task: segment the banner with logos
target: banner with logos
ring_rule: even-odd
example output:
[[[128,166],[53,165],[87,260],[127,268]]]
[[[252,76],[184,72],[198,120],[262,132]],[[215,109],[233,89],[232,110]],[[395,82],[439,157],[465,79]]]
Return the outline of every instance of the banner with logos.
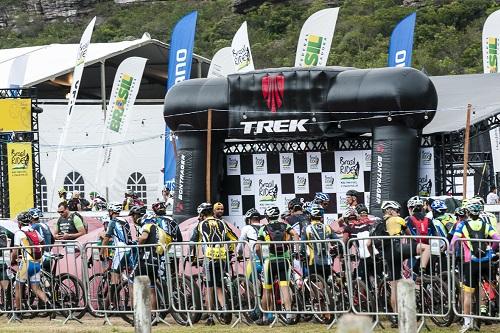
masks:
[[[245,72],[252,71],[255,69],[251,52],[247,29],[247,22],[245,21],[240,27],[233,38],[231,46],[232,57],[234,65],[234,72],[244,73]]]
[[[418,183],[418,195],[424,197],[435,196],[435,180],[434,157],[434,148],[430,147],[425,148],[420,148],[419,176]]]
[[[96,174],[96,184],[102,187],[101,191],[108,187],[111,192],[119,193],[124,191],[126,187],[125,181],[128,176],[120,177],[124,184],[118,184],[115,179],[118,171],[121,146],[112,146],[113,143],[125,141],[127,132],[131,118],[131,114],[139,89],[144,69],[147,59],[138,57],[131,57],[124,60],[119,66],[116,73],[107,109],[106,124],[102,141],[104,145],[110,144],[111,146],[106,147],[101,155]],[[117,187],[111,191],[111,186]]]
[[[388,67],[411,67],[415,22],[416,24],[416,11],[400,21],[394,29],[391,35],[388,57]]]
[[[32,147],[31,143],[7,143],[8,179],[9,201],[10,213],[10,217],[13,218],[22,211],[25,211],[34,206],[33,179],[33,170]]]
[[[344,193],[350,190],[355,190],[359,192],[364,192],[364,181],[363,174],[365,170],[365,155],[363,151],[342,151],[335,153],[335,166],[338,176],[338,187],[337,189],[339,193]]]
[[[54,185],[52,193],[52,202],[53,200],[55,192],[59,185],[55,184],[58,171],[59,166],[62,159],[63,151],[63,146],[66,141],[66,139],[71,123],[71,117],[74,105],[75,105],[78,94],[81,79],[85,65],[85,61],[90,43],[96,19],[96,17],[94,17],[83,32],[77,52],[75,66],[72,78],[72,84],[69,96],[68,107],[68,113],[62,131],[57,149],[57,153],[52,175],[52,182]]]
[[[323,66],[327,65],[328,58],[334,33],[339,11],[339,8],[327,8],[319,11],[311,15],[306,21],[302,27],[299,38],[297,48],[295,62],[295,67]]]
[[[484,73],[495,73],[499,72],[498,59],[499,40],[500,38],[500,10],[498,10],[489,15],[483,26],[482,38],[483,58],[483,69]],[[497,128],[490,131],[491,148],[494,172],[500,172],[500,129]]]
[[[0,132],[25,131],[31,131],[32,126],[31,119],[31,99],[22,98],[20,99],[9,99],[0,99]]]
[[[167,89],[169,89],[177,83],[190,79],[192,59],[194,50],[194,42],[196,27],[197,15],[197,11],[193,11],[186,15],[177,22],[173,30],[171,35],[168,65],[168,74]],[[170,130],[166,125],[165,133],[164,168],[164,184],[170,187],[171,189],[175,187],[175,179],[176,167],[173,144],[172,140],[176,139],[171,137]]]
[[[240,160],[240,156],[238,155],[228,155],[226,156],[227,168],[227,175],[238,175],[241,173]]]
[[[231,47],[224,47],[216,52],[211,61],[208,73],[206,78],[222,78],[234,72],[234,65],[233,60],[232,51]]]

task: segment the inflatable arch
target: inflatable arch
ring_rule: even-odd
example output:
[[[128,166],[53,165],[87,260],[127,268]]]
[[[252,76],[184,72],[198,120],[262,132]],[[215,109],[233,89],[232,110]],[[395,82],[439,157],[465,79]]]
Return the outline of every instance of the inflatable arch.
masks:
[[[432,120],[437,106],[437,96],[435,88],[429,78],[421,72],[410,68],[359,69],[334,67],[268,69],[230,75],[226,78],[196,79],[185,81],[175,85],[165,96],[164,115],[166,123],[178,135],[176,180],[177,188],[174,200],[174,215],[181,221],[196,215],[196,205],[206,200],[205,189],[207,149],[207,110],[212,109],[211,182],[211,197],[214,201],[220,197],[220,191],[217,187],[222,176],[223,145],[226,139],[240,139],[262,141],[298,138],[316,138],[359,135],[363,133],[372,133],[372,170],[370,208],[376,215],[383,200],[393,199],[403,202],[417,192],[417,181],[419,134],[424,126]]]

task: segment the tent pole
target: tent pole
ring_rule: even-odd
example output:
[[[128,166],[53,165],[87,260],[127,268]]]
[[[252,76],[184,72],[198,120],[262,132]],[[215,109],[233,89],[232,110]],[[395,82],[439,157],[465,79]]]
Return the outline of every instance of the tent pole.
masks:
[[[470,131],[470,126],[472,105],[468,104],[467,108],[466,117],[465,135],[464,142],[464,151],[463,178],[463,199],[467,199],[467,175],[469,151]]]
[[[104,117],[104,122],[106,119],[106,90],[105,71],[105,60],[102,60],[100,64],[100,71],[101,91],[102,109]]]
[[[212,110],[208,108],[207,119],[207,142],[206,155],[207,153],[206,160],[206,201],[209,202],[211,201],[211,158],[212,136]]]

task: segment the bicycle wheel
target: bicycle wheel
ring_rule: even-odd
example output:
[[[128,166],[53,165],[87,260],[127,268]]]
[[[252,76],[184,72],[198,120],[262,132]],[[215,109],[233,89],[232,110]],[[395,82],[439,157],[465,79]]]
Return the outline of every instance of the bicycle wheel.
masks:
[[[179,325],[188,326],[190,322],[193,324],[198,323],[202,316],[202,312],[183,312],[182,309],[195,310],[199,311],[202,309],[201,302],[201,291],[195,279],[188,276],[182,277],[174,277],[172,283],[172,295],[170,295],[172,302],[171,314],[173,318]],[[178,309],[177,311],[173,309]]]
[[[156,311],[156,315],[154,313],[153,316],[154,317],[158,315],[159,318],[164,319],[167,315],[169,311],[168,290],[168,286],[167,286],[166,282],[157,282],[156,285],[155,289],[156,297],[156,302],[158,311]]]
[[[103,280],[104,274],[102,273],[98,273],[93,275],[89,278],[88,287],[88,302],[87,306],[88,312],[91,316],[98,318],[103,318],[105,315],[97,310],[104,310],[105,308],[99,306],[104,303],[104,302],[100,293],[99,286]]]
[[[293,325],[297,324],[300,320],[301,315],[297,313],[302,306],[303,306],[304,302],[301,296],[301,293],[297,293],[293,285],[289,285],[292,300],[291,309],[291,313],[295,314],[291,318],[287,319],[285,306],[283,301],[281,299],[280,304],[275,305],[277,309],[282,312],[279,313],[279,318],[284,322],[289,325]]]
[[[118,305],[118,309],[120,310],[119,315],[123,320],[133,326],[134,324],[134,314],[129,305],[130,295],[129,283],[125,281],[118,285],[117,291],[119,304]]]
[[[234,303],[238,306],[240,310],[243,310],[242,314],[248,323],[252,323],[263,317],[257,303],[258,301],[258,295],[256,294],[254,285],[247,279],[243,276],[238,276],[233,282],[234,295],[238,298]],[[249,311],[243,311],[245,310],[251,310]]]
[[[364,313],[373,311],[370,302],[370,294],[367,286],[363,281],[359,279],[352,280],[352,294],[353,292],[352,303],[353,309],[358,313]]]
[[[431,277],[425,276],[423,278],[417,278],[417,281],[421,279],[421,304],[423,313],[432,314],[447,314],[444,316],[431,316],[430,318],[437,326],[444,327],[450,326],[454,320],[454,313],[450,306],[451,303],[447,294],[447,286],[439,277],[435,276]]]
[[[311,274],[308,281],[309,294],[310,298],[310,303],[312,307],[313,312],[315,312],[314,317],[317,321],[323,324],[328,324],[332,322],[334,317],[329,311],[335,311],[335,304],[330,287],[322,276],[315,274]]]

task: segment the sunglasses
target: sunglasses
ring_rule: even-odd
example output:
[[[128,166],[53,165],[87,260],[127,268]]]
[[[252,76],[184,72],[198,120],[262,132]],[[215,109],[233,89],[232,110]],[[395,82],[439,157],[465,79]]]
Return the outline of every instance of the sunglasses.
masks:
[[[57,211],[57,213],[62,214],[66,211]]]

